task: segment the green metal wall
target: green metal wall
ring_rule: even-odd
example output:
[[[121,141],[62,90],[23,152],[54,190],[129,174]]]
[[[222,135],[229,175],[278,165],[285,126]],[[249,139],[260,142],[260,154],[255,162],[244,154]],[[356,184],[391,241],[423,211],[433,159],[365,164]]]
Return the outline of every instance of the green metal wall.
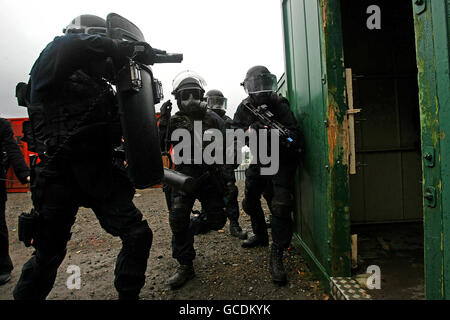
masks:
[[[283,0],[282,5],[286,70],[288,96],[292,109],[304,132],[306,144],[302,166],[297,176],[297,198],[295,220],[295,236],[323,277],[348,275],[350,270],[349,263],[349,239],[348,182],[346,149],[346,107],[344,99],[344,72],[342,60],[342,37],[340,33],[340,15],[332,14],[339,11],[338,1],[298,0]]]
[[[450,299],[450,182],[450,121],[449,46],[449,16],[450,0],[424,0],[422,1],[413,1],[416,39],[421,126],[422,154],[424,158],[423,165],[423,194],[429,198],[424,201],[425,272],[426,295],[427,299]],[[431,160],[426,160],[427,154],[431,155]]]

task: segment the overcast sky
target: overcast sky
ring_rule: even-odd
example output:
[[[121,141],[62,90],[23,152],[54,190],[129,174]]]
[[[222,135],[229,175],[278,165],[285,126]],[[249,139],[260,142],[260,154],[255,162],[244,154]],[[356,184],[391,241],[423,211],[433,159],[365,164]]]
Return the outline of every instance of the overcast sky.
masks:
[[[220,89],[228,99],[228,107],[227,114],[232,117],[238,104],[246,95],[240,84],[243,80],[248,69],[255,65],[264,65],[279,78],[284,71],[281,11],[281,0],[148,0],[144,1],[130,0],[120,0],[96,1],[92,0],[60,1],[43,0],[35,1],[22,1],[0,0],[0,30],[2,30],[2,47],[0,51],[0,117],[27,117],[26,109],[17,106],[15,95],[15,86],[19,81],[27,82],[30,69],[42,50],[54,37],[62,34],[62,30],[72,19],[81,14],[94,14],[105,18],[108,13],[115,12],[135,23],[142,31],[147,40],[153,47],[171,52],[184,53],[184,61],[180,64],[168,64],[154,65],[152,69],[155,77],[162,81],[164,90],[165,100],[172,99],[172,81],[175,75],[186,69],[193,70],[203,76],[208,85],[206,89]],[[160,108],[160,103],[155,110]]]

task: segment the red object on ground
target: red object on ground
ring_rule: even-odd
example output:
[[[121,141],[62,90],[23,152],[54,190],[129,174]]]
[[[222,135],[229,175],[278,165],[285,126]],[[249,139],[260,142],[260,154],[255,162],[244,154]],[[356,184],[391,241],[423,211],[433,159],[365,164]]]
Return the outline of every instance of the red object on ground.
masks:
[[[24,156],[25,161],[29,167],[30,161],[29,155],[34,153],[28,151],[28,147],[26,143],[20,140],[23,136],[22,127],[23,122],[28,120],[28,118],[9,118],[13,130],[14,136]],[[14,173],[13,169],[10,165],[6,177],[7,181],[6,182],[6,186],[7,192],[26,192],[30,191],[29,184],[22,184],[18,179]]]
[[[162,156],[163,164],[164,167],[167,168],[174,169],[173,160],[173,146],[170,147],[169,153],[171,157],[172,161],[172,165],[170,168],[170,162],[167,156]],[[152,188],[162,188],[163,186],[162,184],[158,184],[151,187]],[[160,112],[157,112],[156,114],[156,118],[159,119],[160,117]],[[159,125],[159,120],[158,122],[158,127]]]

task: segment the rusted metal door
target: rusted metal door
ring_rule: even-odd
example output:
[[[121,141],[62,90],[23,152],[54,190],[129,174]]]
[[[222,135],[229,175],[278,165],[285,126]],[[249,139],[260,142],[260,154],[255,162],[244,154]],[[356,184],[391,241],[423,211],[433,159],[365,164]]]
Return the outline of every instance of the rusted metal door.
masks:
[[[427,299],[450,299],[450,144],[448,138],[450,131],[450,91],[449,54],[450,0],[415,0],[413,1],[418,74],[421,126],[424,211],[425,278],[426,294]]]

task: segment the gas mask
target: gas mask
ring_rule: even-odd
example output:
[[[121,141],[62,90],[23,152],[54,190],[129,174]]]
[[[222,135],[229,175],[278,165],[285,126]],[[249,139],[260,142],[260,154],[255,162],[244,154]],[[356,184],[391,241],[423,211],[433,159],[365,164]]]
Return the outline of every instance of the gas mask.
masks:
[[[206,102],[202,101],[203,95],[201,91],[193,89],[189,89],[187,90],[182,90],[179,95],[178,104],[180,111],[189,115],[198,116],[202,116],[206,112],[207,106]]]
[[[253,103],[255,106],[266,105],[270,104],[272,94],[274,93],[272,92],[260,92],[258,93],[250,94],[251,99]]]

